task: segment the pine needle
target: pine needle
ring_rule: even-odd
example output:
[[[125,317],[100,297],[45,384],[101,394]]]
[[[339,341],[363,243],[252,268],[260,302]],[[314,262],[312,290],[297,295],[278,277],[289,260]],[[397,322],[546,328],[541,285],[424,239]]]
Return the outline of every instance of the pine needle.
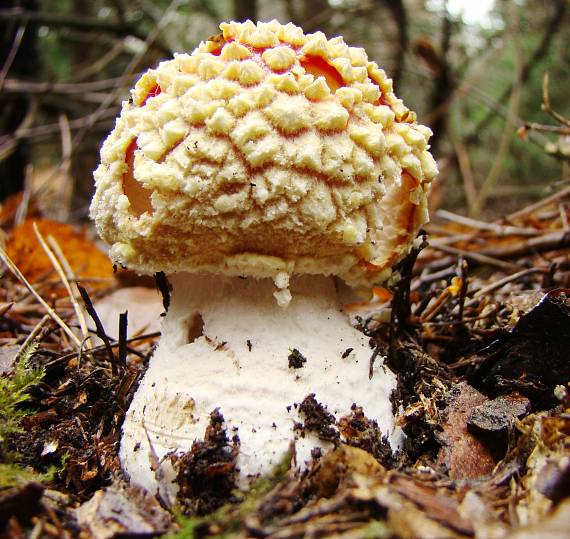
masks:
[[[77,347],[80,350],[82,346],[81,342],[68,326],[38,293],[21,272],[5,251],[0,247],[0,257],[10,270],[30,292],[44,308],[48,314],[61,328]]]

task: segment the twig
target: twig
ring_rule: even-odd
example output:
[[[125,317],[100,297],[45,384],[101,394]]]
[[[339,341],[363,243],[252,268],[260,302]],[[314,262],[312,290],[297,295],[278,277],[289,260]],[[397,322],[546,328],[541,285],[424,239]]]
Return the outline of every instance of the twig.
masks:
[[[509,221],[534,213],[537,210],[544,207],[549,205],[567,196],[570,196],[570,186],[561,190],[554,194],[528,206],[517,211],[507,216],[506,219]],[[570,178],[565,178],[567,179],[562,180],[563,182],[570,181]]]
[[[86,290],[78,284],[77,286],[86,308],[87,312],[95,323],[97,336],[103,341],[111,366],[112,370],[116,375],[116,364],[115,357],[109,338],[106,333],[103,325],[98,315]]]
[[[439,271],[425,274],[425,270],[422,272],[418,280],[415,281],[412,290],[417,290],[423,284],[428,284],[448,277],[454,273],[454,268],[450,265]]]
[[[459,215],[443,209],[435,211],[437,216],[450,221],[477,229],[482,230],[488,230],[493,232],[499,236],[515,235],[524,236],[535,236],[543,233],[541,231],[534,228],[526,228],[507,225],[502,225],[495,223],[489,223],[468,217]]]
[[[552,109],[550,101],[548,86],[549,88],[549,76],[547,72],[543,76],[542,90],[543,96],[543,101],[542,110],[546,112],[563,125],[570,127],[570,119],[568,119]]]
[[[24,191],[23,189],[22,197],[17,209],[16,213],[14,217],[14,226],[18,226],[22,224],[26,218],[31,198],[31,194],[32,190],[31,185],[31,180],[33,169],[33,164],[27,164],[25,168]]]
[[[425,323],[430,322],[440,311],[451,296],[451,292],[449,288],[450,287],[446,287],[435,301],[430,307],[430,308],[425,310],[420,317],[420,322]]]
[[[566,204],[560,203],[558,206],[559,212],[563,230],[568,231],[570,230],[570,225],[568,220]]]
[[[116,89],[130,82],[135,78],[141,75],[140,73],[131,73],[117,77],[100,80],[85,82],[64,83],[50,82],[38,82],[16,79],[6,79],[3,90],[7,93],[16,93],[39,94],[52,93],[68,95],[83,94],[91,92],[103,92]]]
[[[20,47],[22,40],[24,34],[27,26],[27,21],[24,21],[19,27],[12,43],[12,46],[0,73],[0,91],[2,91],[6,77],[12,65],[18,51]]]
[[[499,259],[482,253],[483,252],[469,251],[445,245],[434,245],[433,249],[461,256],[465,258],[473,260],[480,263],[498,267],[502,269],[506,269],[510,270],[515,269],[519,269],[518,265],[508,262]]]
[[[45,314],[36,325],[33,330],[29,333],[20,347],[15,357],[16,359],[22,356],[23,353],[26,349],[36,338],[39,334],[43,328],[45,324],[50,318],[49,314]]]
[[[544,270],[534,267],[522,270],[514,274],[510,275],[476,291],[473,295],[471,299],[466,302],[466,307],[471,307],[477,304],[479,298],[488,294],[498,289],[527,275],[536,273],[540,273]]]
[[[0,316],[4,316],[15,304],[14,302],[11,302],[7,303],[0,303]]]
[[[126,340],[127,344],[142,340],[153,339],[161,336],[161,332],[153,332],[148,334],[140,335]],[[78,355],[75,353],[71,353],[63,356],[58,357],[51,361],[46,365],[50,366],[75,358]],[[94,353],[102,350],[106,350],[106,345],[104,344],[90,349],[89,350],[90,353]],[[112,348],[118,347],[119,342],[111,343]]]
[[[372,354],[369,360],[369,371],[368,376],[370,381],[373,377],[373,373],[374,365],[376,359],[380,354],[382,350],[381,344],[377,345]]]
[[[476,216],[480,214],[487,200],[500,177],[511,142],[513,129],[516,123],[520,101],[520,97],[522,82],[522,66],[520,44],[517,37],[519,28],[518,19],[516,19],[516,28],[510,28],[515,48],[515,66],[512,87],[508,103],[508,112],[499,143],[495,158],[487,175],[480,187],[479,191],[471,209],[471,213]]]
[[[111,48],[96,61],[82,69],[77,71],[73,75],[73,80],[78,81],[84,80],[90,77],[98,74],[104,71],[104,70],[109,64],[115,60],[124,49],[124,45],[123,41],[116,41]]]
[[[20,128],[13,134],[0,136],[0,161],[4,158],[4,154],[11,148],[13,149],[19,140],[24,140],[49,136],[60,131],[60,127],[59,123],[53,123],[34,127],[24,126]],[[87,124],[92,114],[91,114],[69,121],[70,128],[76,130]],[[101,117],[97,121],[108,120],[116,117],[116,107],[109,107]]]
[[[465,303],[469,285],[468,272],[468,262],[461,257],[458,262],[458,267],[459,277],[461,280],[461,286],[459,294],[458,304],[459,308],[458,313],[458,321],[461,322],[463,318]]]
[[[34,232],[42,248],[48,257],[52,265],[59,277],[67,292],[72,304],[76,311],[76,315],[80,309],[75,300],[70,284],[60,263],[55,255],[46,242],[38,228],[37,223],[33,222],[33,226]],[[83,333],[84,339],[87,335],[87,333]]]
[[[30,292],[44,308],[48,314],[61,328],[64,332],[78,348],[81,348],[81,342],[71,330],[68,326],[36,291],[34,287],[29,283],[25,277],[4,250],[0,248],[0,257],[8,267],[10,270]]]
[[[118,359],[120,363],[124,366],[126,366],[127,350],[127,343],[128,315],[128,311],[119,314],[119,328],[118,351]]]
[[[528,239],[523,242],[519,242],[494,248],[486,248],[476,252],[472,252],[456,249],[446,246],[436,246],[435,249],[451,252],[462,255],[467,258],[480,263],[485,264],[483,257],[491,257],[495,264],[498,261],[518,258],[530,254],[537,253],[566,248],[570,246],[570,233],[563,230]],[[445,257],[426,264],[423,269],[429,269],[435,271],[443,270],[445,268],[449,268],[454,262],[454,257]],[[515,268],[519,266],[511,265],[509,269]],[[423,282],[431,282],[427,280]]]
[[[541,65],[541,61],[548,53],[556,35],[559,30],[563,26],[565,19],[564,15],[566,10],[567,0],[556,0],[554,10],[544,26],[544,31],[541,39],[531,55],[528,56],[521,68],[521,78],[523,82],[528,80],[536,66]],[[476,126],[471,131],[465,138],[465,142],[472,142],[494,117],[494,110],[490,110]],[[513,82],[503,93],[497,100],[500,103],[506,101],[508,97],[512,92],[515,83]],[[524,121],[519,123],[524,126]]]
[[[516,258],[536,252],[542,252],[557,249],[561,249],[570,246],[570,234],[563,230],[528,239],[523,242],[519,242],[494,248],[488,248],[479,252],[485,255],[503,259]]]
[[[149,34],[144,41],[144,47],[134,55],[124,71],[125,77],[135,71],[141,61],[151,45],[158,37],[160,33],[169,22],[172,15],[184,1],[182,0],[172,0],[153,30]],[[107,98],[89,118],[85,126],[80,129],[75,135],[73,141],[74,147],[77,147],[84,137],[98,120],[102,114],[116,98],[118,93],[118,88],[115,91],[110,93]]]
[[[75,276],[72,268],[64,254],[58,242],[53,236],[49,235],[47,241],[57,256],[59,262],[65,273],[65,279],[69,286],[68,291],[71,302],[74,310],[86,345],[91,349],[92,345],[89,334],[83,311],[78,302],[78,293],[73,292],[73,290],[70,285],[71,281],[75,283]]]
[[[107,32],[122,36],[131,35],[143,41],[148,37],[138,31],[135,25],[120,23],[116,23],[95,17],[86,17],[61,13],[42,11],[27,11],[19,7],[17,8],[0,9],[0,21],[11,21],[30,22],[53,27],[64,27],[90,31],[98,30]],[[155,45],[162,53],[169,54],[173,52],[159,42]]]
[[[30,101],[29,107],[24,118],[13,133],[13,134],[0,137],[0,161],[4,160],[11,155],[17,146],[17,143],[22,133],[28,130],[32,125],[39,106],[38,100],[36,99]]]

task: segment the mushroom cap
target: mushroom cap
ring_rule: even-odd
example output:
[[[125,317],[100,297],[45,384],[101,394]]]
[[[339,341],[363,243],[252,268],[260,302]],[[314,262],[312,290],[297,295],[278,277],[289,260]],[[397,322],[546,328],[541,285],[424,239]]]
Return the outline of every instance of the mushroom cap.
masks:
[[[101,150],[101,163],[95,172],[96,190],[90,211],[101,237],[111,245],[110,256],[115,262],[143,273],[195,271],[284,279],[292,273],[336,274],[352,286],[371,285],[389,278],[392,266],[406,255],[420,227],[427,221],[427,190],[438,169],[428,150],[429,128],[417,124],[415,115],[394,95],[391,81],[361,48],[349,47],[340,36],[328,40],[323,33],[305,34],[297,25],[249,22],[220,24],[222,33],[201,43],[192,54],[179,54],[142,74]]]

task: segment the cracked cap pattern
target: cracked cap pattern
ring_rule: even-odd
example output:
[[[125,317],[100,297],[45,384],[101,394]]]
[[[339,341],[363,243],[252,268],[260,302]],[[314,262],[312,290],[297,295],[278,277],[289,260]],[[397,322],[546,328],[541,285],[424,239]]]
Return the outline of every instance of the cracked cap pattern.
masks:
[[[143,273],[205,270],[227,274],[274,278],[279,288],[287,289],[287,275],[294,273],[336,274],[353,286],[368,286],[389,278],[391,267],[407,253],[420,227],[427,221],[427,190],[438,169],[428,149],[429,128],[417,124],[414,114],[393,93],[392,82],[363,49],[350,47],[339,37],[328,40],[321,32],[306,35],[295,24],[255,23],[221,23],[222,33],[204,42],[191,54],[180,54],[145,73],[136,84],[101,152],[101,162],[95,173],[96,191],[90,210],[101,237],[111,245],[110,255],[115,262]]]

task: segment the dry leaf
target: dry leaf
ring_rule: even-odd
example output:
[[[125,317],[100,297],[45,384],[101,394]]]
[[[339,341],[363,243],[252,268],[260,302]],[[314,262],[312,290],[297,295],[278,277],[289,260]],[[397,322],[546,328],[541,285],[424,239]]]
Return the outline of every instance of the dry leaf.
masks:
[[[113,272],[112,265],[107,256],[88,240],[84,231],[78,230],[70,225],[42,219],[38,220],[29,219],[19,226],[14,228],[6,244],[6,252],[30,282],[34,283],[50,274],[54,269],[52,264],[40,245],[33,230],[33,224],[36,223],[43,237],[53,236],[66,257],[78,279],[84,279],[107,280],[106,284],[95,281],[91,282],[94,287],[101,286],[107,287],[113,278]]]

